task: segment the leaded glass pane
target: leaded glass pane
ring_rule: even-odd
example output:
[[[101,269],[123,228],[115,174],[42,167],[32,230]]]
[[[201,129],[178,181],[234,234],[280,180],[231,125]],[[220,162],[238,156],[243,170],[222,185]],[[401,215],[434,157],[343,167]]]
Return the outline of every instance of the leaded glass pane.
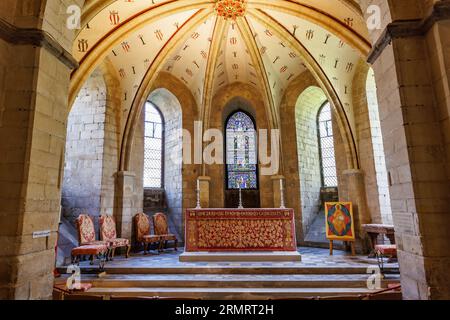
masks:
[[[148,102],[145,106],[145,118],[144,161],[144,188],[162,188],[162,136],[163,128],[161,115],[153,104]]]
[[[325,187],[333,186],[337,186],[338,182],[337,180],[336,169],[334,142],[332,122],[331,113],[331,106],[328,101],[322,108],[318,116],[319,130],[320,146],[322,173],[323,179],[323,183]]]
[[[252,119],[244,112],[238,111],[230,117],[226,125],[226,156],[228,179],[227,183],[229,189],[237,189],[240,187],[243,189],[258,189],[257,178],[257,139],[255,127]]]

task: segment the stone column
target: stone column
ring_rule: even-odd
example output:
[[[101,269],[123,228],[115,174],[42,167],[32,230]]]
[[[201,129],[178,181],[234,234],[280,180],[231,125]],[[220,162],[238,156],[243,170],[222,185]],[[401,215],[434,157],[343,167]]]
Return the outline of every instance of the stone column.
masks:
[[[17,10],[13,0],[1,5],[0,15],[2,25],[0,39],[0,155],[0,228],[0,299],[51,299],[54,278],[55,248],[60,214],[61,192],[61,180],[64,164],[64,149],[66,130],[68,91],[71,69],[76,68],[76,61],[68,54],[69,46],[64,47],[54,39],[63,40],[56,30],[62,30],[56,14],[47,19],[43,19],[43,6],[36,0],[30,6],[18,1]],[[52,24],[52,36],[45,35],[40,28],[43,20]],[[23,24],[18,26],[10,25],[3,20],[4,15],[18,15],[8,21]],[[53,1],[47,4],[54,12],[60,12],[59,2]],[[32,234],[39,231],[50,231],[50,237],[36,237]],[[21,18],[22,12],[27,18]]]
[[[136,194],[136,189],[135,184],[136,180],[136,176],[135,172],[121,171],[116,173],[116,208],[115,215],[117,226],[118,236],[125,238],[132,239],[132,218],[138,213],[137,210],[140,206],[136,202],[138,198]]]
[[[281,197],[280,180],[282,180],[284,191],[283,191],[285,194],[286,186],[285,181],[285,177],[281,175],[276,175],[271,177],[272,181],[273,189],[273,199],[274,207],[278,209],[281,205]],[[284,202],[286,198],[284,195]]]
[[[370,212],[368,210],[365,187],[364,174],[361,170],[351,169],[342,171],[342,187],[339,188],[339,200],[345,202],[352,202],[353,206],[353,213],[355,226],[356,246],[357,251],[362,252],[367,252],[369,248],[369,244],[366,235],[361,232],[361,224],[366,224],[371,222]]]
[[[200,188],[200,204],[202,208],[209,208],[210,206],[210,184],[211,178],[208,176],[202,176],[198,177]]]
[[[389,178],[392,209],[399,259],[403,297],[407,299],[450,299],[450,274],[447,269],[450,264],[450,234],[447,229],[450,224],[450,212],[448,206],[450,198],[449,168],[450,134],[449,128],[450,120],[449,77],[450,1],[429,1],[424,3],[434,6],[433,11],[421,10],[420,6],[408,5],[405,0],[405,6],[401,6],[401,12],[410,13],[409,20],[400,20],[392,22],[388,27],[388,32],[380,33],[369,60],[373,65],[377,84],[381,123]],[[400,9],[392,5],[392,14],[400,14]]]

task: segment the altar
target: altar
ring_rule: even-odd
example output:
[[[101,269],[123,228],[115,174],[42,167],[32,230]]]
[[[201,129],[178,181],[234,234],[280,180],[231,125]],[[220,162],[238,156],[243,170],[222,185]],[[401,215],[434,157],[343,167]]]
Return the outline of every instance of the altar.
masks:
[[[185,216],[185,253],[179,257],[181,261],[299,261],[301,257],[297,250],[294,213],[293,209],[187,209]]]

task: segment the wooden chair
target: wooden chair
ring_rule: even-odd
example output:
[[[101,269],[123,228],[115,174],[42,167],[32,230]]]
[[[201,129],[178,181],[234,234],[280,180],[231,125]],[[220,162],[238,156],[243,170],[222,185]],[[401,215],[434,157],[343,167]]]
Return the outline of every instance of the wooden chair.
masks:
[[[126,248],[126,258],[128,258],[131,247],[129,239],[117,238],[116,225],[114,217],[107,215],[101,215],[99,220],[100,224],[100,237],[102,241],[106,241],[108,244],[110,255],[110,260],[113,260],[114,258],[116,248],[122,248],[122,247]]]
[[[90,255],[91,265],[93,265],[94,260],[94,256],[100,256],[101,261],[99,265],[102,265],[105,254],[107,259],[109,252],[108,247],[108,243],[104,241],[97,241],[96,236],[93,218],[86,214],[81,214],[76,220],[76,224],[78,233],[79,247],[72,249],[72,262],[79,262],[79,258],[82,256]],[[107,248],[105,253],[104,247]]]
[[[175,234],[169,234],[169,230],[166,215],[162,213],[158,213],[153,216],[154,234],[161,237],[161,240],[160,251],[164,251],[162,250],[167,247],[167,242],[170,241],[174,241],[174,248],[176,252],[178,249],[178,240]]]
[[[384,263],[383,258],[388,258],[388,263],[391,263],[397,260],[397,247],[395,244],[391,245],[376,245],[375,248],[375,252],[378,264],[379,267],[382,274],[384,275],[385,271]]]
[[[157,235],[150,235],[150,221],[147,215],[143,213],[138,213],[134,218],[135,225],[136,229],[136,238],[137,242],[143,244],[144,248],[144,254],[146,255],[148,251],[149,245],[153,243],[159,243],[158,249],[161,245],[161,237]]]

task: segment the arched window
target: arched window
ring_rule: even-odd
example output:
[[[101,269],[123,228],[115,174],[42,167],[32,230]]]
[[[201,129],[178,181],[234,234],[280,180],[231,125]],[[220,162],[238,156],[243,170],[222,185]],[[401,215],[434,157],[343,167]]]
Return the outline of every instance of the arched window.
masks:
[[[331,110],[331,106],[329,102],[326,102],[321,108],[318,113],[318,127],[319,143],[321,164],[322,184],[325,187],[333,187],[338,185],[336,170],[335,154],[334,145],[333,131]]]
[[[243,111],[237,111],[230,115],[226,122],[226,157],[227,189],[239,189],[239,185],[243,189],[258,189],[257,168],[256,127],[252,117]]]
[[[145,135],[144,133],[145,141],[144,164],[144,188],[162,188],[163,186],[162,170],[163,156],[162,150],[163,142],[163,120],[160,111],[151,102],[147,102],[145,106]]]

